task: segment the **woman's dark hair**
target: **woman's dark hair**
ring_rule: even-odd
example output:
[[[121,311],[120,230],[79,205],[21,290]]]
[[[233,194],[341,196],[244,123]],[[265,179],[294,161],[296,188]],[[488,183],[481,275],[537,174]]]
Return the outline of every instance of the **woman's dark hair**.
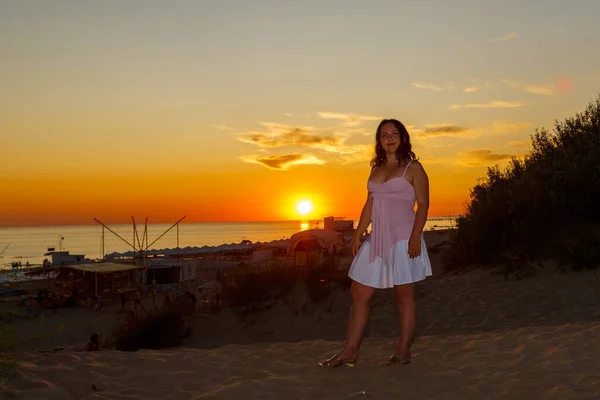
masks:
[[[395,119],[385,119],[380,122],[377,128],[375,142],[375,157],[371,160],[370,165],[371,167],[380,166],[384,164],[386,160],[386,155],[385,151],[381,145],[380,136],[381,138],[381,130],[384,125],[388,123],[393,123],[400,135],[400,143],[396,151],[396,156],[399,166],[401,161],[406,160],[416,160],[417,158],[412,150],[412,146],[410,142],[410,136],[405,126],[399,121]]]

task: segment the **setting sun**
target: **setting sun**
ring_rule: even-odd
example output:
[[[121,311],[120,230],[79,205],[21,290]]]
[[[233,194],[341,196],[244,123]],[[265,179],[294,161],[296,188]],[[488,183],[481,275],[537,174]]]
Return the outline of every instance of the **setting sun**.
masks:
[[[302,216],[305,216],[309,214],[313,210],[313,206],[311,202],[307,200],[303,200],[299,202],[298,203],[296,207],[297,212]]]

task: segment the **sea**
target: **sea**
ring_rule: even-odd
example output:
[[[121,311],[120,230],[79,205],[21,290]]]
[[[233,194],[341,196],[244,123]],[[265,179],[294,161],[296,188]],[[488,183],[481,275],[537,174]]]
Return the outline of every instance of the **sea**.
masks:
[[[131,250],[135,239],[136,249],[138,241],[143,241],[144,225],[137,224],[137,238],[132,224],[114,225],[106,225],[112,232],[105,228],[102,240],[102,225],[19,227],[8,227],[0,228],[0,268],[11,268],[14,262],[22,266],[43,264],[43,260],[50,257],[43,255],[50,249],[68,251],[72,254],[79,254],[91,259],[102,259],[103,255],[115,252],[125,252]],[[290,238],[296,232],[323,227],[323,220],[315,221],[238,222],[206,223],[148,224],[147,229],[148,244],[150,249],[182,248],[187,247],[217,246],[222,244],[239,243],[243,240],[249,240],[254,243]],[[425,230],[445,228],[452,226],[452,221],[442,221],[435,219],[426,222]]]

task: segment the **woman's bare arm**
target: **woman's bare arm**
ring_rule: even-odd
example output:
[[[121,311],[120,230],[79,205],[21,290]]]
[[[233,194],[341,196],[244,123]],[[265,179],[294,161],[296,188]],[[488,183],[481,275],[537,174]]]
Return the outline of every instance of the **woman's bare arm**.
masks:
[[[415,236],[420,237],[426,224],[428,214],[429,202],[429,184],[428,177],[423,167],[420,163],[415,161],[411,164],[412,182],[416,195],[417,209],[413,228],[411,236]]]

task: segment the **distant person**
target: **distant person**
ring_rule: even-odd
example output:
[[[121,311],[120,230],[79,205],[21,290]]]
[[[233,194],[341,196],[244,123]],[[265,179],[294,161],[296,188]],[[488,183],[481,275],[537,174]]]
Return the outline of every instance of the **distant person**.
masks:
[[[413,291],[414,283],[423,280],[433,273],[423,237],[423,231],[427,218],[429,202],[429,187],[427,174],[412,151],[409,134],[402,123],[394,119],[382,120],[377,129],[375,139],[375,157],[371,162],[371,171],[367,184],[368,196],[351,243],[353,261],[348,275],[352,280],[351,294],[352,302],[349,315],[347,335],[343,349],[337,354],[318,364],[323,367],[353,366],[357,362],[364,329],[368,321],[370,309],[369,302],[376,288],[394,288],[399,311],[400,335],[398,345],[386,365],[410,363],[411,359],[411,347],[415,329],[416,313]],[[371,237],[362,244],[360,239],[372,222]],[[413,210],[417,202],[417,211]]]
[[[55,351],[75,352],[94,351],[100,351],[100,337],[98,333],[93,333],[90,337],[89,342],[75,345],[73,345],[63,349],[55,349]]]

